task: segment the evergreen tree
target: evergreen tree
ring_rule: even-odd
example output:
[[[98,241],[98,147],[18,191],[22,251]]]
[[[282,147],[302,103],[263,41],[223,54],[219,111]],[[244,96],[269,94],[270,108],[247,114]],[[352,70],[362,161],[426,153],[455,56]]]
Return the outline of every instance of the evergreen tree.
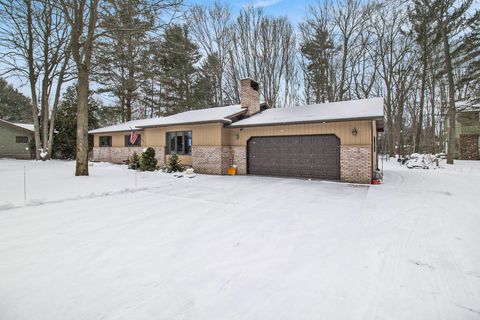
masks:
[[[69,86],[63,96],[57,112],[55,124],[55,131],[53,149],[53,154],[55,158],[66,159],[75,159],[76,155],[76,133],[77,123],[76,119],[77,101],[77,90],[75,85]],[[90,94],[88,101],[88,129],[90,130],[100,127],[102,109],[100,105]],[[93,136],[89,134],[89,151],[91,151],[93,147]]]
[[[151,147],[149,147],[141,154],[140,159],[140,170],[143,171],[152,171],[156,170],[156,168],[158,161],[155,157],[155,149]]]
[[[221,106],[221,103],[217,96],[218,96],[217,92],[220,85],[220,80],[218,77],[220,66],[219,60],[217,55],[208,55],[205,60],[202,64],[199,71],[200,75],[198,83],[195,94],[199,107],[216,107]]]
[[[102,26],[105,30],[105,36],[98,41],[96,52],[96,63],[98,67],[96,79],[102,86],[99,92],[108,92],[117,98],[123,121],[131,121],[134,110],[134,106],[140,99],[141,92],[145,82],[146,75],[150,67],[148,59],[148,55],[152,42],[150,33],[156,29],[157,25],[156,21],[157,5],[150,0],[115,0],[110,2],[109,14],[102,21]]]
[[[199,73],[195,66],[199,61],[201,57],[197,47],[192,41],[189,36],[188,28],[184,25],[172,25],[166,29],[163,41],[158,48],[158,57],[161,68],[161,77],[160,82],[162,89],[161,93],[162,105],[164,106],[163,115],[168,115],[199,108],[204,107],[203,102],[198,100],[200,78]]]
[[[166,171],[167,172],[171,173],[172,172],[180,172],[184,171],[184,167],[181,163],[181,161],[178,156],[178,155],[174,153],[175,154],[170,155],[167,166]]]
[[[305,72],[307,78],[305,84],[306,96],[310,103],[320,103],[334,100],[333,85],[331,78],[332,72],[331,60],[336,49],[325,24],[320,23],[316,24],[306,23],[301,26],[302,34],[302,41],[300,45],[300,49],[302,56],[306,59]]]
[[[0,78],[0,119],[13,122],[17,122],[32,123],[32,114],[31,110],[30,99],[22,94],[12,86],[7,83],[4,79]]]

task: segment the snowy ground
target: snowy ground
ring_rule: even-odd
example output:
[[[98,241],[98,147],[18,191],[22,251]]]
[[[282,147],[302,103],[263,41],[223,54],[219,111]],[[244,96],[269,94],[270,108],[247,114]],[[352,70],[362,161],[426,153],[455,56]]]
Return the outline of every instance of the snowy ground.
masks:
[[[480,319],[480,162],[459,162],[455,166],[437,170],[410,170],[391,162],[385,164],[385,184],[368,187],[329,182],[259,177],[198,176],[194,179],[178,178],[160,172],[139,174],[135,188],[135,174],[122,166],[97,163],[91,166],[91,177],[73,178],[73,162],[44,162],[0,160],[0,319],[130,319],[472,319]],[[23,173],[26,166],[27,202],[23,193]]]

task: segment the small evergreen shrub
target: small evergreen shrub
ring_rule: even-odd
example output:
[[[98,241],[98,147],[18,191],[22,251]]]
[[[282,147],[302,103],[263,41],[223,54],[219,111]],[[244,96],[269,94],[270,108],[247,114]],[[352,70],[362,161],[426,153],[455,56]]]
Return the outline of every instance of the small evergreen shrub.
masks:
[[[155,152],[154,148],[150,147],[149,147],[141,154],[140,161],[140,170],[143,171],[153,171],[157,169],[157,160],[155,157]]]
[[[137,170],[140,169],[140,157],[135,151],[132,155],[128,160],[128,168],[131,169]]]
[[[170,173],[171,172],[180,172],[184,171],[184,167],[181,163],[181,161],[178,156],[178,155],[174,153],[169,158],[168,164],[166,169],[165,171]]]

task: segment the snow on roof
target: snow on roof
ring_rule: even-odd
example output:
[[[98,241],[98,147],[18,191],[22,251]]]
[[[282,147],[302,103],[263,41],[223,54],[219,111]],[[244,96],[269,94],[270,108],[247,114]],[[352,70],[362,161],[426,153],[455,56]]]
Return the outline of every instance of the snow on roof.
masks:
[[[456,101],[455,103],[455,107],[458,113],[459,112],[475,112],[480,111],[480,104],[474,104],[468,101]]]
[[[169,116],[168,117],[148,119],[147,123],[139,126],[143,128],[146,127],[165,126],[169,125],[198,123],[213,122],[220,122],[231,123],[230,117],[237,115],[246,111],[246,109],[241,107],[241,105],[232,105],[232,106],[208,108],[188,111]]]
[[[234,123],[229,126],[233,127],[237,127],[261,125],[284,124],[289,123],[316,122],[342,120],[365,119],[379,119],[383,118],[383,98],[371,98],[366,99],[316,104],[285,108],[280,108],[268,109],[260,113]]]
[[[34,125],[32,124],[14,123],[1,119],[0,120],[1,121],[5,123],[9,124],[13,126],[19,127],[23,129],[25,129],[29,131],[34,131]]]
[[[109,126],[104,127],[95,129],[89,131],[89,133],[96,133],[115,132],[130,131],[135,130],[139,130],[139,126],[145,123],[147,123],[147,120],[153,120],[151,119],[144,119],[140,120],[134,120]]]
[[[147,127],[167,126],[171,125],[200,123],[217,122],[231,123],[230,117],[244,112],[247,110],[239,105],[233,105],[231,106],[210,108],[187,111],[166,117],[162,117],[131,121],[89,131],[89,133],[95,133],[112,132],[136,130],[140,130]]]
[[[19,127],[21,127],[30,131],[34,131],[34,125],[32,124],[15,123],[14,123],[13,124]]]

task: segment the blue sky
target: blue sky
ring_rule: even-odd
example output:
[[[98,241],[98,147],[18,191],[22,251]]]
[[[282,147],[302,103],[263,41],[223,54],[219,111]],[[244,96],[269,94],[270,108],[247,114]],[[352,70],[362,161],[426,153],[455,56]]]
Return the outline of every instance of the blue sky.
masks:
[[[317,3],[317,0],[242,0],[235,0],[233,1],[219,0],[230,5],[235,16],[245,5],[252,4],[263,7],[266,14],[274,16],[287,16],[293,25],[297,27],[298,23],[302,21],[305,16],[305,10],[309,5],[313,5]],[[23,85],[19,79],[15,77],[7,78],[7,81],[12,84],[23,93],[28,96],[30,96],[28,85]],[[211,4],[216,0],[184,0],[186,5],[193,5],[197,4],[206,5]],[[108,104],[111,100],[109,98],[103,97],[104,102]]]
[[[305,8],[309,5],[317,4],[317,0],[257,0],[253,1],[249,0],[236,0],[234,1],[225,1],[225,3],[229,3],[234,12],[236,13],[244,6],[250,3],[254,3],[255,5],[262,6],[267,14],[275,16],[287,16],[290,20],[295,25],[303,19],[305,15]],[[193,4],[199,4],[206,5],[210,4],[214,2],[214,0],[185,0],[186,5]]]

